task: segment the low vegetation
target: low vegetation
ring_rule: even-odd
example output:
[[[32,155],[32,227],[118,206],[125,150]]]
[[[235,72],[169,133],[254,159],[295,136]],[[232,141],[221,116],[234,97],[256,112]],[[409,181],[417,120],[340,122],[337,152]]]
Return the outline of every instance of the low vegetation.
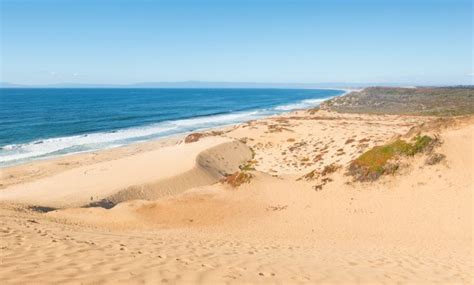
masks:
[[[327,177],[322,179],[320,184],[315,185],[312,187],[315,191],[319,191],[323,189],[323,185],[324,186],[329,182],[334,181],[331,178]]]
[[[209,131],[211,132],[193,133],[192,133],[188,135],[184,138],[184,142],[187,143],[191,143],[199,141],[202,138],[212,136],[218,136],[223,134],[225,132],[221,131]]]
[[[256,171],[255,167],[258,163],[258,161],[254,159],[255,155],[254,149],[250,148],[250,149],[252,153],[252,159],[239,166],[240,171],[238,171],[232,174],[226,175],[221,181],[222,183],[226,183],[235,188],[236,188],[245,183],[250,183],[251,179],[253,178],[253,174],[250,173],[250,171]]]
[[[361,155],[350,164],[348,174],[352,175],[356,181],[372,181],[377,179],[384,174],[392,174],[396,172],[399,166],[396,160],[401,157],[406,157],[413,156],[418,153],[427,152],[431,152],[438,141],[437,137],[433,138],[424,134],[424,136],[415,136],[411,142],[408,142],[400,139],[388,144],[380,146],[376,146]]]
[[[309,172],[301,177],[297,179],[297,181],[304,180],[309,181],[317,179],[320,175],[319,171],[317,171],[316,169]]]
[[[250,160],[245,163],[239,166],[239,169],[242,171],[252,171],[256,170],[255,167],[255,166],[257,163],[257,161],[255,160]]]
[[[434,165],[439,163],[445,159],[446,157],[445,155],[437,153],[433,153],[425,160],[425,164],[430,165]]]
[[[348,144],[354,143],[352,142],[355,142],[355,139],[349,138],[351,139],[347,139],[345,142],[346,146]]]
[[[246,171],[238,171],[234,173],[226,176],[221,182],[226,183],[235,188],[236,188],[245,183],[250,183],[251,180],[253,176],[252,174]]]
[[[326,176],[335,172],[339,169],[341,168],[341,166],[337,164],[333,163],[324,167],[324,168],[321,173],[322,176]]]
[[[335,163],[331,163],[333,164],[326,165],[320,173],[317,169],[316,171],[316,169],[304,175],[297,179],[297,181],[305,180],[306,181],[312,181],[316,180],[320,182],[319,184],[315,185],[312,187],[315,191],[319,191],[323,189],[323,186],[332,181],[331,177],[326,177],[329,175],[335,172],[341,168],[342,166]]]
[[[270,133],[276,133],[284,131],[294,132],[293,130],[283,125],[272,124],[267,126],[269,134]]]

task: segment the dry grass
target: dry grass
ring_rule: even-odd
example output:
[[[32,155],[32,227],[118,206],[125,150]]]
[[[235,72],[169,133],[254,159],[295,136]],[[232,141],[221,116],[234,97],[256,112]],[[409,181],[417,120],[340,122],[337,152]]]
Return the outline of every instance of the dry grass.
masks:
[[[249,160],[244,164],[239,166],[239,169],[242,171],[252,171],[256,170],[255,167],[255,165],[259,162],[255,160]]]
[[[430,165],[434,165],[439,163],[445,159],[445,155],[437,153],[433,153],[425,160],[425,164]]]
[[[335,172],[343,166],[333,163],[332,164],[325,166],[323,170],[320,172],[315,169],[302,176],[297,179],[297,181],[305,180],[308,181],[312,181],[320,178],[326,176]],[[330,179],[328,178],[322,178],[323,184],[324,186]]]
[[[308,173],[297,179],[297,181],[304,180],[309,181],[317,179],[320,175],[320,174],[317,170],[313,170]]]
[[[253,174],[243,171],[238,171],[234,173],[225,177],[221,182],[226,183],[235,188],[236,188],[245,183],[250,183],[251,179],[253,178]]]
[[[321,173],[322,176],[325,176],[331,174],[335,172],[339,169],[341,168],[341,166],[334,163],[331,164],[326,166],[325,166],[322,172]]]
[[[185,143],[190,143],[199,141],[199,139],[205,136],[203,133],[192,133],[188,135],[187,135],[184,140]]]
[[[185,143],[190,143],[199,141],[202,138],[212,136],[218,136],[223,134],[225,132],[221,131],[209,131],[211,132],[196,133],[192,133],[186,136],[184,140]]]

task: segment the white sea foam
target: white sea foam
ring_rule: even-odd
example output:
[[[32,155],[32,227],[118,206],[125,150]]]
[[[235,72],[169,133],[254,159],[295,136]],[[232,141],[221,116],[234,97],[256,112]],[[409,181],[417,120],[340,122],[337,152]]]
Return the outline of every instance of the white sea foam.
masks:
[[[45,156],[46,155],[62,154],[61,151],[65,153],[79,152],[89,150],[104,148],[109,144],[135,137],[142,137],[165,132],[173,129],[173,127],[153,126],[148,127],[125,129],[114,132],[98,133],[46,139],[34,141],[29,143],[21,144],[6,145],[0,153],[0,163],[7,163],[13,161]]]
[[[119,146],[148,139],[162,137],[175,134],[183,133],[195,130],[240,122],[256,118],[263,116],[266,112],[262,111],[254,111],[201,117],[171,121],[166,121],[151,125],[142,127],[138,127],[108,132],[103,132],[79,135],[38,140],[22,144],[13,144],[4,146],[0,151],[0,165],[7,165],[35,158],[46,157],[64,154],[81,152],[107,148],[111,146]]]
[[[325,100],[329,99],[327,98],[322,98],[320,99],[309,99],[301,101],[296,103],[285,105],[279,106],[275,108],[276,110],[283,111],[289,111],[299,109],[303,109],[313,107],[319,106],[318,105]]]
[[[146,126],[131,128],[108,132],[103,132],[46,139],[33,141],[28,143],[6,145],[0,149],[0,166],[6,166],[34,159],[50,157],[65,154],[89,151],[119,146],[141,141],[209,128],[237,123],[259,118],[287,111],[312,107],[316,106],[328,98],[321,99],[308,99],[296,103],[279,106],[274,108],[207,116],[171,121],[166,121]]]

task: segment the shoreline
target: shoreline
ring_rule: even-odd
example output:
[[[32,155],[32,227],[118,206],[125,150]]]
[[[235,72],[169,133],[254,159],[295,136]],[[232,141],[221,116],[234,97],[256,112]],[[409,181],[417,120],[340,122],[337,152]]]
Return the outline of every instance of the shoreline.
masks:
[[[156,151],[165,148],[171,148],[180,146],[185,144],[185,138],[189,135],[195,133],[204,133],[221,132],[223,137],[228,137],[227,133],[235,131],[256,123],[278,120],[308,113],[312,109],[300,109],[276,114],[253,120],[222,126],[197,130],[190,132],[149,140],[150,141],[137,142],[126,145],[104,149],[67,154],[48,158],[30,161],[16,165],[0,168],[0,191],[17,184],[22,184],[59,174],[65,171],[70,171],[80,167],[85,167],[116,160],[125,159],[145,153]],[[324,115],[330,118],[334,116],[341,116],[341,114],[330,112]],[[232,140],[238,140],[238,138],[230,136]],[[417,116],[403,116],[408,118],[411,117],[417,118]],[[354,117],[359,115],[347,115]],[[346,90],[345,94],[351,92]],[[377,115],[367,115],[377,117]],[[269,169],[271,173],[273,169]]]
[[[201,132],[230,127],[244,123],[248,121],[263,119],[269,117],[276,116],[299,110],[309,109],[309,106],[301,109],[297,108],[286,109],[286,106],[293,106],[303,104],[305,102],[314,100],[318,101],[312,108],[319,106],[323,102],[338,97],[343,96],[355,90],[356,89],[313,88],[316,90],[325,90],[344,91],[341,95],[327,97],[325,98],[308,99],[273,107],[276,112],[272,114],[259,116],[253,119],[245,119],[241,121],[226,123],[220,125],[209,127],[198,128],[191,131],[185,131],[144,140],[140,140],[116,146],[111,145],[103,148],[87,150],[54,155],[47,155],[44,157],[36,157],[14,160],[16,162],[5,162],[0,165],[0,170],[23,165],[39,161],[45,161],[58,159],[72,155],[84,154],[105,151],[112,149],[125,147],[137,144],[153,142],[183,138],[187,135],[194,132]],[[153,123],[154,124],[122,129],[118,131],[124,131],[150,127],[162,123],[169,122],[164,120],[163,122]],[[223,115],[237,115],[243,112],[256,112],[259,110],[265,110],[268,108],[259,108],[261,109],[250,110],[225,114]],[[17,145],[21,145],[36,144],[41,145],[43,140],[35,141],[18,144],[11,144],[6,146]],[[79,137],[97,134],[92,132],[91,134],[75,135],[66,137],[52,138],[45,139],[45,140],[54,139],[60,139],[72,137]],[[201,117],[190,117],[192,118],[179,119],[174,121],[191,120]],[[115,132],[104,132],[104,134],[113,133]]]

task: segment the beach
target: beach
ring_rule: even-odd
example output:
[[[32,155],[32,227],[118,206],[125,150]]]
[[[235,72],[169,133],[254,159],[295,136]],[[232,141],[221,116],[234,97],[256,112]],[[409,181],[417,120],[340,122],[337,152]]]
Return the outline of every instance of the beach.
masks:
[[[474,128],[472,117],[459,117],[441,120],[430,116],[338,113],[310,108],[198,133],[89,153],[77,154],[3,168],[0,185],[1,253],[0,282],[5,283],[182,283],[271,283],[282,284],[305,283],[467,283],[472,282],[472,176],[474,165],[472,149]],[[428,154],[422,153],[404,159],[398,172],[369,182],[355,181],[348,173],[348,165],[360,155],[373,147],[401,138],[408,140],[416,132],[437,135],[442,142],[434,150],[446,158],[437,164],[426,164]]]
[[[474,128],[473,1],[330,1],[326,0],[230,1],[118,1],[0,0],[0,285],[99,284],[197,284],[276,285],[474,284]]]

